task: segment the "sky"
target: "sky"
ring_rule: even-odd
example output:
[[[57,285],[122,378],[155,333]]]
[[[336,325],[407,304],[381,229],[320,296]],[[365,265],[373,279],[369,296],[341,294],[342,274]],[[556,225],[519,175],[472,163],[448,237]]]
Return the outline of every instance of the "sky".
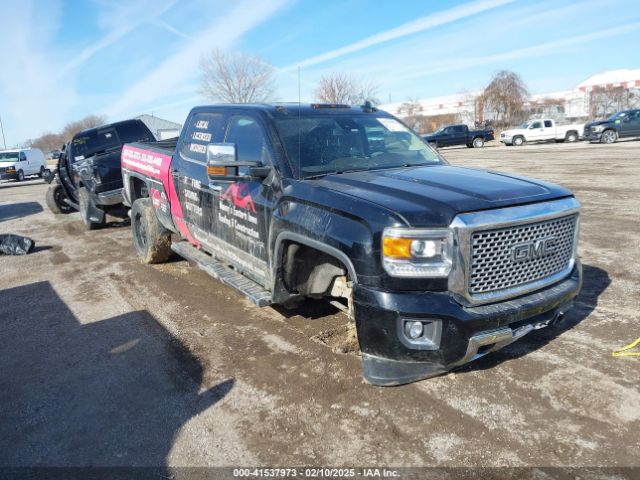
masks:
[[[320,77],[338,71],[377,86],[377,97],[384,103],[482,90],[496,71],[507,68],[520,74],[533,94],[569,89],[593,74],[608,70],[640,67],[640,11],[637,0],[576,1],[476,0],[444,1],[406,0],[43,0],[0,0],[0,114],[8,147],[48,132],[57,132],[68,122],[92,114],[103,114],[112,122],[145,113],[182,123],[191,107],[212,102],[199,95],[200,57],[215,48],[259,55],[275,67],[276,98],[280,101],[298,101],[298,71],[302,101],[312,101]]]

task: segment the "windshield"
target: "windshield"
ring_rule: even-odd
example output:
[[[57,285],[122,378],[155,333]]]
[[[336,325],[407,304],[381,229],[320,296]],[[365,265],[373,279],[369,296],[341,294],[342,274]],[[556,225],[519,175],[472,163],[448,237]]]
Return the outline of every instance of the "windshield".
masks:
[[[13,162],[18,161],[18,152],[0,152],[0,162],[6,162],[11,161]]]
[[[89,131],[88,133],[80,135],[74,138],[72,142],[73,146],[73,153],[74,161],[81,160],[109,149],[118,147],[121,144],[114,129],[112,129],[98,131],[96,130]]]
[[[304,178],[356,170],[366,170],[443,163],[436,152],[414,133],[395,119],[368,115],[339,115],[291,116],[276,118],[275,122],[289,159],[299,177]]]
[[[439,128],[433,133],[434,135],[443,133],[445,129],[445,127],[441,127]]]
[[[618,112],[616,113],[607,119],[608,120],[614,120],[621,119],[626,116],[627,116],[627,112]]]
[[[525,122],[518,126],[520,127],[517,128],[523,129],[527,129],[529,125],[529,122]]]

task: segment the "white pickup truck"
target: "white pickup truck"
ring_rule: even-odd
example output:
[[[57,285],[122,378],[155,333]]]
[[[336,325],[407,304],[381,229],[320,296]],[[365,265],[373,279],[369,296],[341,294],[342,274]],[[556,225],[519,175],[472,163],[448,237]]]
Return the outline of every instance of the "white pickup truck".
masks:
[[[515,128],[501,132],[500,137],[500,141],[506,145],[520,146],[527,142],[549,141],[564,142],[575,142],[580,139],[580,135],[584,128],[584,124],[557,125],[555,121],[551,119],[534,119],[526,122]]]

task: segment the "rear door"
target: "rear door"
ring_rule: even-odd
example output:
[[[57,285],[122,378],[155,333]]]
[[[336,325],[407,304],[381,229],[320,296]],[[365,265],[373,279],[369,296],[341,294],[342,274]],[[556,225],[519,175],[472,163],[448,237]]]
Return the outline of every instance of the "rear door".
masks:
[[[219,109],[205,112],[194,112],[189,118],[184,127],[184,132],[178,145],[171,166],[171,174],[180,207],[182,217],[191,236],[190,242],[204,245],[212,253],[213,248],[212,239],[220,235],[217,209],[218,203],[219,189],[210,187],[206,170],[206,152],[208,143],[222,142],[225,113]],[[158,196],[161,192],[150,192],[151,196]]]

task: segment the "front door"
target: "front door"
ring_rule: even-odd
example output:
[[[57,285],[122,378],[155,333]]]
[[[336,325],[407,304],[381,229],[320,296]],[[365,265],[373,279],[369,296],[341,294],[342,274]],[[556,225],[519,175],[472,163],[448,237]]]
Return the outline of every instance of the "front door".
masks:
[[[627,116],[622,120],[620,129],[621,133],[620,137],[635,137],[640,136],[640,110],[629,112]]]
[[[542,121],[534,121],[529,128],[529,132],[528,132],[526,137],[527,141],[536,141],[545,139],[545,129]]]
[[[231,182],[220,181],[209,183],[212,188],[219,187],[218,208],[218,232],[220,238],[228,247],[225,253],[236,268],[265,287],[269,282],[267,244],[269,227],[274,199],[274,189],[261,178],[250,178],[246,180]],[[246,161],[259,162],[265,166],[273,166],[273,148],[260,119],[251,115],[238,114],[231,116],[228,120],[224,142],[236,145],[238,161]],[[238,175],[249,175],[248,167],[238,167]]]

